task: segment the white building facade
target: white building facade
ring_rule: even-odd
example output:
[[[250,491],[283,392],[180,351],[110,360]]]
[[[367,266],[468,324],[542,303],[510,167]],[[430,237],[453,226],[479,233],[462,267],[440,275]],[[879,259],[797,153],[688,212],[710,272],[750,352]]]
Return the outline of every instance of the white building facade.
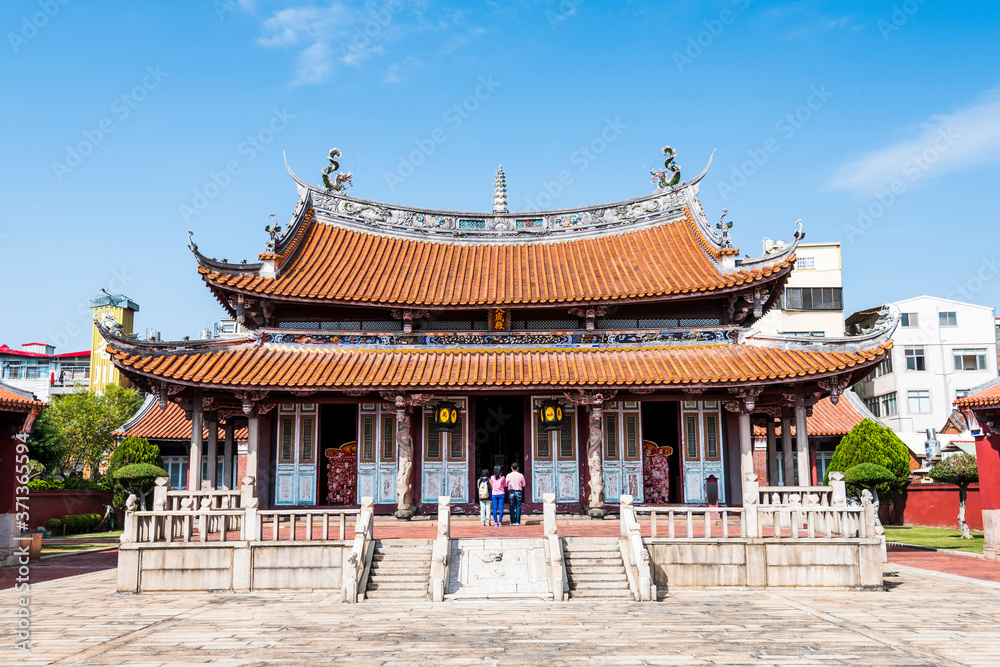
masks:
[[[966,396],[972,388],[998,376],[995,316],[993,308],[929,296],[921,296],[893,303],[901,313],[901,322],[893,337],[894,345],[890,355],[863,381],[854,387],[868,408],[897,433],[925,432],[927,428],[941,429],[952,412],[954,399]],[[878,308],[853,313],[847,320],[848,330],[863,330]]]
[[[841,275],[841,249],[839,243],[799,243],[796,254],[797,260],[777,307],[768,312],[753,328],[762,333],[803,336],[842,337],[845,331]],[[774,243],[765,238],[764,249],[767,253]]]

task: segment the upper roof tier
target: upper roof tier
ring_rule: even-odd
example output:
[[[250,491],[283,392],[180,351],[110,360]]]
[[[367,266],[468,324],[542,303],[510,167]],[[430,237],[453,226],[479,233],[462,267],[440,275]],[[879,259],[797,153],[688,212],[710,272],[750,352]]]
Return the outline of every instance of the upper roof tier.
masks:
[[[745,290],[752,284],[779,280],[791,270],[798,240],[758,259],[738,259],[727,233],[713,231],[696,197],[707,168],[697,177],[638,198],[576,209],[522,212],[467,212],[421,209],[369,201],[305,183],[293,174],[300,199],[291,223],[255,264],[236,264],[205,258],[192,243],[204,279],[220,297],[231,292],[292,302],[399,307],[475,307],[562,304],[601,304],[637,299],[660,300]]]

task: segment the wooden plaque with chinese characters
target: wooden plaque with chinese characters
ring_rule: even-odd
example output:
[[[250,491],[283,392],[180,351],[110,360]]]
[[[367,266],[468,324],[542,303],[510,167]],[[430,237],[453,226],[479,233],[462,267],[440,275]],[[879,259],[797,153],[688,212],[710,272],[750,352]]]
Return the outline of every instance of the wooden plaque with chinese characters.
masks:
[[[510,329],[509,309],[497,308],[489,309],[489,330],[494,331],[509,331]]]

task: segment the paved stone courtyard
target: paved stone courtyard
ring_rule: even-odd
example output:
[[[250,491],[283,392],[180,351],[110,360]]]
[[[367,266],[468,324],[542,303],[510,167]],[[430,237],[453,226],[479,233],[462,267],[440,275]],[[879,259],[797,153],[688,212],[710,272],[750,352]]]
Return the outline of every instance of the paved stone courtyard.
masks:
[[[39,584],[31,592],[33,652],[27,654],[12,648],[16,592],[0,591],[0,607],[7,611],[0,621],[0,664],[153,665],[199,664],[236,665],[337,663],[341,664],[656,665],[746,664],[825,665],[996,665],[1000,633],[1000,585],[890,564],[886,592],[816,591],[759,592],[687,591],[674,593],[659,603],[544,602],[412,604],[369,603],[344,606],[321,594],[119,596],[112,593],[114,570],[104,570]]]

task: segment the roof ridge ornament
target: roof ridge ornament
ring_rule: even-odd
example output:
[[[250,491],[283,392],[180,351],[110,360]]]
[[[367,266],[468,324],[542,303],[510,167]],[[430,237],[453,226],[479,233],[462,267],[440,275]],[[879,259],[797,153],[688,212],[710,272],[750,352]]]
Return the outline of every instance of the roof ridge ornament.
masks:
[[[662,149],[662,153],[665,157],[664,168],[666,169],[658,171],[651,169],[652,181],[658,188],[662,189],[674,186],[680,182],[681,174],[681,166],[674,163],[676,153],[674,149],[668,145]],[[673,172],[671,177],[668,172]]]
[[[277,222],[275,213],[271,213],[268,217],[272,220],[273,224],[268,224],[264,230],[270,234],[270,238],[267,242],[266,247],[266,253],[274,253],[278,235],[282,232],[282,227]]]
[[[728,214],[728,209],[722,209],[722,214],[718,223],[716,223],[716,227],[721,233],[722,248],[731,248],[733,247],[729,233],[734,224],[732,220],[725,221],[725,219]]]
[[[338,173],[340,165],[336,158],[342,157],[342,153],[338,148],[334,147],[329,152],[328,157],[330,164],[322,170],[322,181],[327,190],[342,192],[352,185],[352,172]],[[331,181],[330,176],[335,174],[335,179]]]
[[[495,179],[494,207],[493,209],[495,213],[508,213],[508,205],[505,176],[501,163],[498,168]]]

